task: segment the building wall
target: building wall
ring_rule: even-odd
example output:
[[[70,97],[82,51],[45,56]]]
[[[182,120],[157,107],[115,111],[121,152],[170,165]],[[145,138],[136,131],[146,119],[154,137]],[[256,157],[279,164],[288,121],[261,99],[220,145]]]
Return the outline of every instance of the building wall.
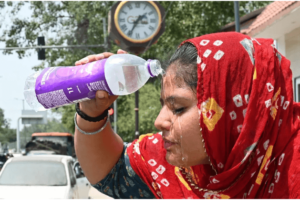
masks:
[[[290,32],[285,35],[285,42],[286,52],[286,56],[291,62],[291,67],[293,74],[293,85],[295,77],[300,77],[300,27],[299,27]]]
[[[300,27],[298,27],[298,28],[285,35],[286,52],[286,56],[291,62],[291,68],[293,72],[293,78],[299,76],[300,76]]]

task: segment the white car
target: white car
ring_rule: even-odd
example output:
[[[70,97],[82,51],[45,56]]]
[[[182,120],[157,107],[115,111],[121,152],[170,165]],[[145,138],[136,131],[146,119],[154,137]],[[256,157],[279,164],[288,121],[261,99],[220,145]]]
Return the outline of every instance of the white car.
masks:
[[[40,155],[36,156],[27,156],[15,157],[8,159],[0,173],[0,199],[4,198],[15,199],[23,199],[27,198],[32,199],[64,199],[79,198],[78,186],[76,180],[76,176],[73,167],[74,163],[72,157],[59,155]]]

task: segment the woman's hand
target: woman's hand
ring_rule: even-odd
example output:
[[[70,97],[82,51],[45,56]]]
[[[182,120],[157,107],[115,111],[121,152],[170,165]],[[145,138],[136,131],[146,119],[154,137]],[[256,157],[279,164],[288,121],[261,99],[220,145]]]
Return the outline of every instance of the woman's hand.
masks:
[[[91,117],[96,117],[100,115],[116,100],[118,96],[110,96],[106,91],[98,90],[94,99],[88,100],[89,101],[80,102],[80,110]],[[110,57],[110,56],[115,54],[109,52],[105,52],[103,53],[94,55],[90,55],[76,62],[75,63],[76,66],[80,65],[99,60]],[[117,54],[126,54],[127,52],[120,49],[117,52]]]

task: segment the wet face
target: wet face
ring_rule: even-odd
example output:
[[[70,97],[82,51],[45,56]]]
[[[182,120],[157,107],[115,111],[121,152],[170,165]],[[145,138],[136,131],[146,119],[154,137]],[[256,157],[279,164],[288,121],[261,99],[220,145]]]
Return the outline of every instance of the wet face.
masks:
[[[204,150],[199,122],[199,115],[197,105],[197,100],[195,92],[181,80],[176,79],[174,69],[173,71],[171,65],[163,79],[162,85],[161,100],[162,108],[155,122],[155,127],[163,132],[164,146],[167,152],[166,159],[171,165],[186,167],[202,164],[207,164],[209,163],[207,155]]]

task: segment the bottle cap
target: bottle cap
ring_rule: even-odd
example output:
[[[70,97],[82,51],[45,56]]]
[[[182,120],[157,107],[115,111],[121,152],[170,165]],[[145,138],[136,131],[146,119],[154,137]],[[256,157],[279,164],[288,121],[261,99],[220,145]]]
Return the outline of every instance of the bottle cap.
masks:
[[[147,68],[150,76],[152,77],[157,76],[162,73],[162,70],[160,62],[157,60],[153,60],[149,59],[148,61],[147,59]]]

